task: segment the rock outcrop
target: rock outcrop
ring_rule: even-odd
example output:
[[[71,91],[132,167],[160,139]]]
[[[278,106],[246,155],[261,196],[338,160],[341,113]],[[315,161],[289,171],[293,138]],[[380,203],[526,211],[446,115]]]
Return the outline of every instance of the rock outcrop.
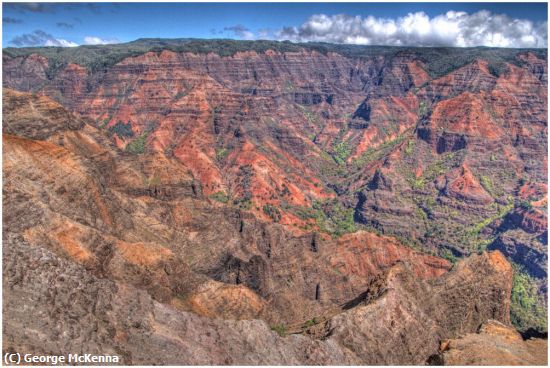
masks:
[[[437,287],[416,277],[406,263],[400,263],[387,271],[358,304],[331,317],[318,317],[320,322],[306,323],[302,334],[273,332],[263,320],[228,320],[204,317],[155,300],[146,291],[106,278],[97,278],[83,266],[36,245],[32,245],[21,239],[11,238],[5,241],[3,288],[5,292],[3,311],[5,324],[3,342],[3,351],[32,351],[36,354],[43,353],[65,354],[82,351],[119,356],[123,364],[213,364],[273,364],[420,364],[436,353],[441,339],[458,337],[460,333],[474,332],[477,327],[469,321],[472,315],[479,321],[506,315],[508,306],[499,299],[491,299],[493,290],[508,292],[511,280],[500,277],[498,284],[480,284],[479,276],[498,277],[501,265],[498,254],[473,259],[447,276],[462,280],[461,290],[482,302],[481,308],[473,307],[475,300],[462,300],[469,309],[458,311],[445,292],[444,278]],[[490,265],[485,274],[476,276],[482,265]]]
[[[446,340],[441,343],[442,353],[441,362],[446,365],[492,365],[509,366],[522,365],[545,366],[548,364],[547,350],[547,340],[538,338],[523,340],[522,336],[515,330],[497,321],[490,320],[481,326],[478,332],[462,336],[458,339]]]

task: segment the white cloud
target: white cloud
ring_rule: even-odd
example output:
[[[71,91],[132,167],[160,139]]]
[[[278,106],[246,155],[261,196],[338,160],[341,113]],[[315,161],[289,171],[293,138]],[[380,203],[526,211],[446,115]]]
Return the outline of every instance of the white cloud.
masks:
[[[50,39],[45,42],[44,46],[51,46],[70,47],[75,47],[79,46],[78,44],[71,41],[69,41],[62,39]]]
[[[107,39],[103,39],[99,37],[91,36],[87,36],[85,37],[84,38],[84,43],[87,45],[99,45],[116,44],[121,42],[117,39],[115,38]]]
[[[313,15],[299,27],[286,27],[275,33],[277,39],[301,42],[314,41],[349,44],[406,46],[451,46],[468,47],[479,46],[502,47],[547,47],[547,22],[535,23],[529,20],[512,18],[502,14],[494,14],[485,10],[470,14],[462,12],[451,11],[431,18],[423,12],[411,13],[403,17],[395,18],[383,18],[352,16],[343,14],[330,16],[322,14]]]
[[[59,38],[56,38],[49,34],[41,30],[37,30],[31,33],[18,36],[11,40],[10,43],[18,47],[29,47],[46,46],[69,47],[75,47],[79,45],[74,42]]]

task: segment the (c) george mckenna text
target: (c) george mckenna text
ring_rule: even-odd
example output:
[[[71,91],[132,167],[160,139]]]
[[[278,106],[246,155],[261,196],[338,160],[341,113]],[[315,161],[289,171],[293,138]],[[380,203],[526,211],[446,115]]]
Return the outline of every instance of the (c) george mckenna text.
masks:
[[[83,354],[52,355],[39,355],[31,354],[7,353],[4,356],[4,362],[8,365],[20,365],[18,364],[26,365],[30,363],[38,364],[39,363],[49,365],[61,365],[75,363],[118,363],[120,362],[120,357],[116,355],[105,355]]]

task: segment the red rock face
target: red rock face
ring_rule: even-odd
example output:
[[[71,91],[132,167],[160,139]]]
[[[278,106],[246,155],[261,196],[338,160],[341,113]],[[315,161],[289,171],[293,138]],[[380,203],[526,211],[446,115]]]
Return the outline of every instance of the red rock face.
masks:
[[[357,127],[362,133],[358,134],[352,131],[348,133],[350,140],[356,147],[347,162],[353,162],[354,159],[358,159],[370,149],[375,149],[384,143],[392,141],[403,135],[406,132],[414,128],[418,120],[418,100],[415,94],[408,94],[402,97],[394,96],[370,100],[360,107],[361,110],[365,105],[369,110],[369,114],[368,118],[360,115],[351,123],[351,127]]]
[[[446,189],[449,196],[457,198],[464,201],[470,201],[482,204],[488,204],[492,202],[492,198],[473,175],[468,166],[464,165],[451,173],[447,179],[447,185]]]
[[[283,55],[276,53],[261,55],[254,53],[241,53],[229,58],[222,58],[212,54],[199,56],[165,51],[159,54],[151,53],[124,60],[103,76],[97,87],[88,92],[83,89],[87,77],[82,68],[71,64],[61,72],[47,89],[54,96],[61,92],[63,102],[79,113],[97,120],[109,128],[119,122],[130,123],[134,137],[149,132],[146,143],[151,150],[175,156],[201,183],[205,194],[209,195],[221,192],[227,195],[237,194],[254,203],[251,210],[261,217],[268,219],[261,209],[267,204],[281,206],[281,201],[289,201],[291,205],[309,206],[313,199],[331,198],[332,194],[326,191],[315,174],[301,162],[306,151],[312,150],[318,161],[319,151],[302,128],[315,124],[305,118],[303,110],[287,111],[287,107],[279,102],[279,98],[295,100],[319,109],[323,107],[338,111],[344,105],[358,102],[359,84],[357,78],[351,81],[340,76],[351,63],[336,54],[326,58],[317,53]],[[333,84],[351,91],[338,96],[337,102],[332,95],[322,91],[312,74],[312,69],[303,63],[304,58],[319,69],[328,68],[328,63],[336,63],[342,69],[334,73]],[[242,166],[251,168],[250,188],[242,188],[238,182],[230,181]],[[306,225],[303,221],[285,213],[280,222],[298,226]],[[115,136],[116,143],[122,150],[132,138]],[[279,84],[281,76],[287,81],[285,87]],[[282,124],[280,128],[269,128],[270,124]],[[224,160],[219,160],[219,152],[226,153]],[[246,88],[248,84],[254,84],[254,92]],[[254,65],[254,71],[246,67],[244,63]],[[266,135],[260,132],[266,130],[271,134]],[[297,174],[288,174],[288,168]],[[327,101],[337,106],[332,108]],[[278,194],[284,191],[286,196]]]
[[[173,158],[200,183],[203,193],[246,209],[265,221],[278,221],[298,235],[320,229],[314,216],[296,215],[316,203],[338,198],[356,211],[355,218],[381,230],[439,248],[449,235],[461,252],[468,254],[476,244],[453,230],[451,224],[461,224],[458,233],[466,233],[484,219],[496,216],[516,193],[519,179],[532,183],[544,182],[547,175],[546,134],[546,64],[532,53],[519,54],[518,65],[507,63],[497,77],[488,61],[479,59],[435,79],[430,78],[425,63],[413,53],[402,53],[391,58],[377,57],[354,59],[334,53],[322,54],[314,51],[292,52],[241,52],[225,58],[215,54],[178,53],[165,50],[126,58],[100,74],[71,63],[49,80],[40,71],[47,67],[47,60],[37,55],[26,58],[5,58],[5,84],[21,89],[28,89],[21,80],[41,79],[40,88],[80,115],[93,119],[102,130],[110,131],[113,141],[122,150],[131,142],[143,138],[146,151]],[[375,188],[376,173],[384,167],[387,187]],[[119,122],[130,126],[131,131],[124,136],[112,132]],[[531,215],[528,221],[541,233],[545,215],[537,220]],[[401,221],[402,214],[413,217],[412,223]],[[425,215],[434,223],[435,227],[425,221]],[[469,170],[463,174],[460,168],[465,165]],[[356,191],[363,192],[358,203]]]
[[[456,134],[462,134],[474,137],[480,137],[491,140],[497,139],[503,135],[502,129],[494,122],[493,122],[489,113],[485,108],[484,94],[474,95],[470,92],[464,92],[456,97],[448,99],[436,105],[431,116],[431,122],[434,130],[442,130]]]
[[[451,198],[485,204],[493,202],[496,193],[488,193],[480,177],[494,177],[490,167],[508,161],[513,169],[499,192],[501,201],[515,190],[510,176],[521,177],[527,172],[536,180],[546,177],[546,165],[535,164],[535,154],[545,159],[546,110],[545,64],[531,52],[517,56],[523,66],[508,64],[498,77],[491,73],[489,63],[481,58],[436,79],[431,79],[423,62],[412,53],[404,53],[387,60],[382,57],[355,60],[333,53],[323,54],[313,51],[283,53],[270,51],[264,53],[241,52],[228,57],[206,54],[177,53],[165,50],[127,58],[102,73],[92,73],[81,66],[69,64],[50,81],[38,71],[47,68],[47,59],[37,55],[26,58],[6,58],[5,79],[8,86],[26,89],[21,80],[41,79],[44,92],[58,99],[75,112],[93,119],[107,131],[119,123],[130,124],[131,132],[126,136],[111,134],[120,150],[142,136],[148,151],[173,157],[200,182],[203,192],[238,203],[266,221],[275,219],[298,233],[316,228],[316,222],[301,218],[288,209],[294,206],[311,208],[313,202],[335,198],[334,187],[340,195],[349,189],[361,190],[380,166],[392,167],[395,185],[414,179],[418,183],[426,180],[434,155],[423,148],[423,141],[428,142],[437,155],[466,152],[471,157],[458,159],[471,166],[470,174],[444,191]],[[342,181],[335,173],[356,170],[364,173]],[[263,211],[265,206],[275,206],[280,216],[271,217]],[[408,149],[416,162],[401,164]],[[401,225],[396,234],[417,237]],[[347,167],[339,168],[326,152],[338,158]],[[378,221],[376,226],[390,229],[391,225]],[[411,203],[404,208],[418,207],[418,203]],[[441,168],[451,174],[454,167]],[[395,207],[394,203],[374,207]]]
[[[409,248],[402,247],[395,239],[365,232],[358,232],[353,234],[348,234],[342,237],[338,241],[338,247],[332,251],[335,253],[330,257],[330,263],[343,274],[348,276],[367,277],[374,274],[381,268],[387,268],[397,263],[402,260],[413,260],[413,268],[414,274],[418,277],[427,279],[438,277],[445,273],[451,268],[451,263],[440,258],[417,254]]]
[[[475,92],[490,90],[496,84],[496,77],[489,72],[488,63],[484,60],[475,60],[475,61],[448,74],[436,80],[430,81],[429,86],[424,90],[426,94],[433,99],[448,98],[466,91]]]

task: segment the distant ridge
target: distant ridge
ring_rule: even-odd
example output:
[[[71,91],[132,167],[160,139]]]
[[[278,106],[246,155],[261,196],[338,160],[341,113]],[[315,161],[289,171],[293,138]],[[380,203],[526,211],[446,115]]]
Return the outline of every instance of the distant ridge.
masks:
[[[319,42],[295,43],[288,41],[254,40],[210,39],[180,38],[171,39],[155,38],[141,38],[134,41],[125,43],[105,45],[84,45],[76,47],[33,47],[17,48],[11,47],[3,49],[3,56],[16,57],[25,57],[31,54],[39,54],[49,59],[50,65],[48,77],[53,78],[60,69],[70,63],[74,63],[85,66],[93,72],[104,70],[128,57],[133,57],[148,52],[159,52],[163,50],[170,50],[176,52],[189,52],[198,54],[215,53],[221,56],[231,56],[238,52],[252,51],[263,53],[269,50],[284,52],[316,51],[325,54],[333,52],[349,58],[371,58],[377,56],[383,56],[391,58],[402,53],[414,53],[420,61],[424,62],[431,77],[438,77],[467,64],[478,57],[488,61],[491,70],[497,75],[506,61],[520,66],[521,62],[516,57],[518,53],[531,52],[541,58],[547,58],[547,49],[526,48],[522,49],[478,47],[462,48],[440,47],[379,46],[335,44]]]

